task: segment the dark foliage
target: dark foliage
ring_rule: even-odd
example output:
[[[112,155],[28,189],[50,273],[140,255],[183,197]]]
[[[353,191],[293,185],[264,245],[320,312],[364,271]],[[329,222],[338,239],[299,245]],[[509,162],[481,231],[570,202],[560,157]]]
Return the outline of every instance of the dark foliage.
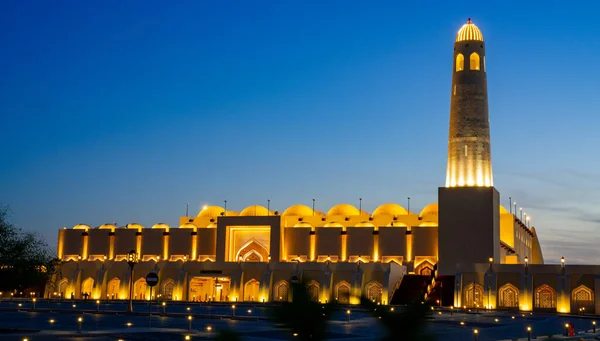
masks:
[[[385,333],[381,340],[384,341],[430,341],[435,340],[434,335],[427,333],[426,328],[427,321],[431,313],[431,307],[419,301],[397,309],[393,309],[388,306],[380,306],[363,297],[361,303],[363,307],[372,311],[374,316],[379,320],[381,325],[384,329]]]
[[[44,239],[35,233],[26,232],[16,227],[9,222],[9,211],[7,207],[0,206],[0,279],[0,289],[5,292],[10,291],[24,292],[29,291],[43,292],[45,284],[49,277],[53,272],[56,264],[53,253],[46,243]]]
[[[294,283],[291,285],[292,297],[291,302],[286,302],[272,310],[273,317],[275,321],[291,331],[291,333],[297,333],[297,339],[302,340],[318,341],[324,340],[326,336],[327,322],[331,317],[333,306],[332,304],[324,304],[313,301],[306,287],[305,283]]]

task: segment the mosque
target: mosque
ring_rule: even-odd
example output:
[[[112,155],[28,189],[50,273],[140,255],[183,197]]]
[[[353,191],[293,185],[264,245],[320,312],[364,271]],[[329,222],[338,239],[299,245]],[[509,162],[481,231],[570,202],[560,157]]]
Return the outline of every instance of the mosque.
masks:
[[[258,205],[246,207],[240,213],[227,209],[227,205],[205,207],[195,216],[181,216],[178,227],[159,223],[147,228],[137,224],[122,226],[107,224],[95,227],[82,224],[59,230],[57,254],[62,264],[46,290],[46,297],[82,298],[87,295],[94,299],[150,299],[184,301],[232,301],[274,302],[290,300],[290,284],[301,279],[307,283],[309,292],[315,301],[357,304],[362,295],[383,305],[403,302],[416,289],[428,299],[447,305],[504,309],[567,311],[583,307],[595,311],[596,294],[600,289],[600,267],[587,266],[545,265],[536,230],[511,201],[508,209],[500,205],[499,193],[493,186],[488,108],[485,43],[481,31],[470,20],[459,29],[454,43],[446,186],[439,188],[438,202],[428,205],[418,212],[407,209],[396,203],[384,203],[370,213],[349,204],[339,204],[324,212],[305,205],[294,205],[280,212]],[[157,272],[159,281],[151,295],[144,277],[150,272]],[[127,262],[132,256],[136,261],[133,272]]]

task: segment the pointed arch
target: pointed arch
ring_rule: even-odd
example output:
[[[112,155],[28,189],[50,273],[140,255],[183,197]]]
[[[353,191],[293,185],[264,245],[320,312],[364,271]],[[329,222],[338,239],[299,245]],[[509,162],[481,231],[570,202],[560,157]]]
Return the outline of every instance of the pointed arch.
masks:
[[[172,300],[173,292],[175,283],[173,279],[169,278],[167,278],[161,282],[161,294],[164,300]]]
[[[119,298],[120,279],[116,277],[115,277],[108,281],[107,286],[107,295],[108,299],[119,299],[120,297]]]
[[[68,279],[66,278],[64,278],[60,280],[58,286],[58,290],[60,297],[64,298],[65,296],[66,291],[68,283]]]
[[[89,297],[91,297],[92,292],[94,284],[94,279],[91,277],[87,277],[81,284],[81,289],[80,294],[83,299],[87,293],[88,298]]]
[[[556,291],[548,285],[544,284],[536,288],[535,293],[535,308],[546,309],[556,309]]]
[[[431,276],[434,270],[434,265],[428,260],[424,260],[415,267],[415,274],[426,276]]]
[[[259,297],[260,282],[252,277],[244,286],[244,300],[249,301],[258,301]]]
[[[146,298],[147,284],[145,278],[139,278],[134,284],[134,295],[133,299],[139,300],[143,300]]]
[[[335,287],[335,296],[338,303],[343,304],[349,304],[350,302],[350,288],[351,288],[349,283],[345,281],[340,281],[342,282],[337,283]]]
[[[266,262],[268,258],[268,248],[255,239],[252,238],[241,246],[236,253],[235,260],[240,260],[246,262]]]
[[[469,63],[470,70],[480,70],[480,57],[478,53],[474,52],[470,54]]]
[[[311,280],[307,285],[307,289],[309,296],[310,297],[312,301],[318,301],[319,299],[320,284],[314,280]]]
[[[368,299],[374,302],[380,303],[382,298],[383,286],[377,281],[373,280],[366,285],[366,295]]]
[[[507,283],[501,287],[498,291],[499,302],[498,305],[501,308],[519,308],[519,291],[513,284]]]
[[[594,304],[594,291],[584,285],[580,285],[572,290],[572,305],[575,309],[584,308],[590,312],[593,310]]]
[[[288,301],[289,288],[289,284],[286,280],[281,280],[275,284],[273,294],[274,300],[281,301]]]
[[[456,57],[455,68],[456,72],[463,71],[464,69],[464,58],[463,54],[459,53],[458,53]]]
[[[482,285],[478,283],[473,282],[466,286],[464,290],[465,305],[470,308],[483,307],[483,302],[484,290]]]

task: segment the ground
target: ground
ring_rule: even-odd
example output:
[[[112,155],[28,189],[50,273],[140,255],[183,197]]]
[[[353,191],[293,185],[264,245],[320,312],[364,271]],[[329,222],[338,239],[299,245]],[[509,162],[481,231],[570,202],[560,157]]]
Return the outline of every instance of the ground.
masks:
[[[94,302],[50,301],[37,301],[34,310],[32,301],[4,300],[0,302],[0,336],[3,341],[27,339],[31,341],[70,340],[94,341],[137,340],[183,341],[188,334],[191,340],[208,340],[220,329],[228,327],[234,329],[249,341],[263,341],[294,340],[292,333],[279,328],[266,318],[267,307],[261,304],[239,303],[233,310],[230,304],[167,303],[165,316],[162,305],[152,306],[151,329],[148,328],[148,305],[143,303],[134,304],[134,314],[123,314],[127,303],[102,301],[99,305]],[[439,341],[470,340],[475,339],[473,330],[477,329],[479,341],[496,340],[510,340],[527,337],[526,327],[530,326],[534,337],[564,334],[565,323],[570,322],[574,324],[576,332],[591,331],[594,316],[581,316],[534,313],[500,312],[482,312],[458,313],[435,309],[428,327]],[[377,323],[369,314],[351,306],[350,323],[345,309],[336,313],[329,329],[328,339],[350,341],[376,340],[382,332]],[[188,316],[193,316],[190,330],[188,330]],[[82,317],[80,334],[77,320]]]

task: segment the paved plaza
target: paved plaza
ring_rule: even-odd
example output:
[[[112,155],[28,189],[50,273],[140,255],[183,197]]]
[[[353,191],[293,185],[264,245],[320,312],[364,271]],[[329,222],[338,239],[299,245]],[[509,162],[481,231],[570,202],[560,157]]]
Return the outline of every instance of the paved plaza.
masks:
[[[217,331],[227,328],[233,329],[242,335],[244,340],[259,341],[264,340],[269,341],[288,340],[293,341],[294,337],[290,331],[280,328],[271,321],[268,313],[269,305],[241,303],[232,308],[232,304],[168,303],[164,306],[156,304],[151,307],[152,317],[148,315],[148,304],[136,303],[133,314],[124,314],[126,302],[102,302],[38,301],[34,309],[32,301],[5,300],[0,303],[0,335],[3,341],[26,339],[30,341],[55,340],[88,340],[92,341],[125,340],[186,340],[186,335],[191,340],[210,340]],[[528,326],[532,328],[532,337],[540,339],[553,335],[560,336],[564,331],[565,322],[574,323],[576,333],[591,332],[593,316],[574,316],[533,313],[488,312],[452,313],[446,310],[434,310],[428,329],[441,341],[475,340],[474,329],[478,332],[478,340],[512,340],[522,338],[526,339]],[[383,332],[376,321],[368,312],[352,306],[349,323],[345,308],[336,312],[329,326],[328,340],[376,340]],[[593,339],[592,334],[580,334],[572,340],[578,340],[582,337]],[[78,332],[79,320],[81,317],[81,332]]]

